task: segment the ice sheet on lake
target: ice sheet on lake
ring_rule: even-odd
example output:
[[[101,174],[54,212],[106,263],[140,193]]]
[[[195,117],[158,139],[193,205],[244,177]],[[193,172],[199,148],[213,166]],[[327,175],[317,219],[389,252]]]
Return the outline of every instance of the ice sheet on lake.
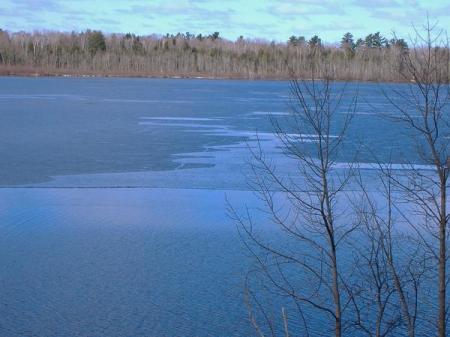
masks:
[[[162,100],[152,99],[153,100],[146,99],[112,99],[105,98],[101,99],[102,102],[115,103],[156,103],[177,104],[189,104],[193,102],[186,100]]]
[[[274,116],[289,116],[290,114],[289,112],[281,111],[255,111],[250,113],[253,115],[269,116],[273,115]]]
[[[31,185],[42,182],[51,185],[54,177],[70,176],[75,186],[89,180],[88,185],[95,185],[95,178],[87,178],[90,174],[98,179],[98,186],[112,185],[105,176],[121,175],[116,184],[127,186],[130,181],[126,176],[130,174],[132,186],[138,185],[138,176],[142,176],[141,185],[150,185],[162,175],[160,186],[165,182],[176,186],[169,178],[173,175],[192,174],[182,185],[187,187],[188,181],[211,180],[202,176],[228,170],[229,177],[222,176],[223,181],[232,182],[231,186],[241,186],[238,167],[223,167],[234,161],[237,166],[244,166],[244,159],[250,155],[247,150],[239,151],[258,138],[270,152],[280,151],[276,138],[271,132],[272,126],[267,115],[271,114],[283,123],[289,123],[286,101],[279,101],[290,92],[288,82],[204,81],[190,80],[110,79],[93,78],[89,79],[38,79],[4,78],[0,98],[1,120],[0,144],[11,144],[0,149],[2,156],[0,186]],[[378,87],[365,83],[358,88],[370,102],[361,102],[344,143],[345,149],[339,153],[337,161],[344,163],[353,159],[359,147],[354,143],[363,137],[382,160],[390,156],[390,149],[394,148],[396,161],[421,164],[420,159],[414,156],[406,137],[399,137],[401,130],[398,126],[371,115],[373,108],[387,108],[386,101],[376,92]],[[319,139],[306,131],[287,135],[309,148]],[[371,162],[370,152],[362,150],[358,161]],[[284,162],[279,155],[273,159],[280,163]],[[399,156],[399,152],[406,154],[405,159]],[[213,183],[193,184],[207,186]]]
[[[215,121],[223,119],[221,118],[210,118],[190,117],[155,117],[143,116],[145,117],[141,117],[141,119],[146,120],[158,120],[165,121]]]

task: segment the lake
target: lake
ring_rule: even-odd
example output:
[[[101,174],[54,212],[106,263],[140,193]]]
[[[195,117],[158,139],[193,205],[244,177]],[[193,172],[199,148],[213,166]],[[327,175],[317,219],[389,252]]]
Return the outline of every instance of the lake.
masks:
[[[252,333],[242,295],[245,274],[252,262],[227,214],[225,199],[238,206],[259,204],[247,184],[249,152],[247,146],[255,143],[257,132],[267,154],[273,157],[282,171],[295,173],[295,165],[282,156],[273,136],[269,115],[287,123],[290,106],[288,81],[257,81],[100,78],[0,78],[0,287],[0,335],[11,336],[245,336]],[[356,90],[364,98],[359,105],[339,160],[343,165],[356,159],[363,164],[374,162],[373,152],[382,161],[422,163],[413,153],[410,142],[399,136],[403,131],[398,125],[386,122],[378,113],[391,110],[376,84],[348,84],[347,102]],[[385,91],[400,85],[383,85]]]

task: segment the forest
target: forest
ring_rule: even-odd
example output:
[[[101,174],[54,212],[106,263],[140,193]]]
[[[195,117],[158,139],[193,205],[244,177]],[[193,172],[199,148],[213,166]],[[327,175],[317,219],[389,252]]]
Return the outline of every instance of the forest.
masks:
[[[292,36],[285,42],[277,42],[240,37],[233,41],[221,37],[219,31],[208,35],[185,33],[159,35],[139,36],[132,34],[105,34],[100,31],[88,30],[80,33],[50,32],[11,32],[0,29],[0,75],[57,76],[128,76],[151,77],[196,77],[250,79],[279,79],[308,78],[313,61],[317,68],[317,77],[326,75],[338,80],[383,81],[402,81],[397,70],[402,67],[402,54],[409,52],[408,45],[402,38],[387,39],[379,33],[370,34],[364,38],[355,39],[351,33],[346,33],[339,43],[332,45],[323,43],[319,36],[315,35],[308,40],[302,36]]]

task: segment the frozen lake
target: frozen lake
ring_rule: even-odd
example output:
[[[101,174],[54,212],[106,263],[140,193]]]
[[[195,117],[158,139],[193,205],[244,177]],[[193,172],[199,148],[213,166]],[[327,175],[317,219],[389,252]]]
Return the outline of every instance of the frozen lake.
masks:
[[[0,334],[11,336],[245,336],[251,332],[242,296],[244,276],[250,262],[233,225],[226,215],[225,197],[237,204],[256,202],[246,182],[248,152],[247,144],[253,144],[257,130],[266,150],[287,173],[295,167],[283,158],[273,140],[268,113],[283,121],[289,110],[289,82],[132,79],[11,78],[0,78],[0,247]],[[402,130],[380,118],[373,110],[389,109],[376,84],[359,84],[358,90],[365,99],[358,108],[341,159],[342,165],[353,159],[360,143],[369,144],[380,160],[387,160],[393,147],[393,161],[421,163],[410,151],[410,145],[397,136]],[[372,160],[370,151],[362,149],[357,160],[366,164]],[[348,89],[354,91],[357,85],[352,83]]]
[[[271,138],[272,127],[269,121],[269,113],[281,121],[287,120],[289,112],[289,83],[278,81],[238,81],[139,79],[11,78],[0,78],[0,186],[48,186],[57,187],[110,186],[181,187],[186,188],[199,187],[213,189],[228,186],[245,188],[240,173],[243,163],[242,158],[248,155],[244,141],[254,138],[257,130],[262,138]],[[393,148],[393,162],[421,162],[413,156],[414,152],[399,134],[403,131],[398,126],[379,117],[375,111],[386,112],[392,109],[381,94],[378,84],[349,84],[347,90],[350,100],[352,92],[358,90],[361,98],[340,161],[345,162],[354,160],[355,148],[359,148],[359,162],[373,162],[373,154],[361,148],[361,144],[369,145],[381,161],[388,159]],[[180,176],[180,168],[188,178],[174,184],[174,176]],[[104,174],[119,173],[106,179]],[[155,178],[155,172],[167,171]],[[213,169],[200,171],[191,168]],[[93,178],[90,174],[102,174]]]

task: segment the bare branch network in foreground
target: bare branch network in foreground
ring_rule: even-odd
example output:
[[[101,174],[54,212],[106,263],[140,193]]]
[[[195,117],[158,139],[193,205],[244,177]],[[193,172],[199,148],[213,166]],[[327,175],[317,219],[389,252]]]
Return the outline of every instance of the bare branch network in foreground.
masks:
[[[428,21],[422,29],[416,29],[416,37],[412,42],[412,49],[410,53],[402,55],[402,66],[398,73],[404,78],[412,78],[413,82],[402,89],[383,93],[396,111],[387,117],[403,126],[408,131],[408,135],[416,146],[416,151],[423,162],[433,168],[432,172],[422,170],[411,163],[406,166],[406,170],[400,174],[385,170],[383,172],[396,189],[400,191],[403,201],[413,205],[413,209],[407,213],[402,213],[403,220],[408,223],[412,231],[416,233],[417,245],[425,248],[432,262],[433,269],[428,274],[437,291],[430,295],[434,302],[429,310],[430,317],[434,317],[438,336],[443,337],[447,335],[449,312],[449,301],[448,286],[450,279],[448,273],[448,251],[449,231],[448,194],[450,166],[450,66],[449,40],[445,31],[439,29]]]
[[[346,314],[352,303],[349,265],[342,262],[344,248],[348,239],[356,228],[352,222],[342,214],[341,209],[345,201],[342,195],[352,173],[351,168],[343,173],[335,170],[334,165],[356,106],[356,97],[348,103],[346,114],[337,130],[335,121],[342,116],[342,99],[346,92],[345,87],[337,93],[330,79],[315,80],[313,75],[312,81],[293,81],[291,88],[293,102],[292,117],[288,126],[279,124],[277,120],[272,120],[276,136],[284,154],[297,163],[296,175],[284,176],[278,172],[275,164],[266,158],[259,142],[257,148],[251,148],[253,160],[251,164],[254,179],[249,184],[263,202],[267,217],[280,231],[280,236],[273,240],[259,232],[250,212],[241,214],[231,207],[230,214],[237,224],[243,241],[258,262],[254,271],[249,275],[247,291],[260,310],[252,311],[251,320],[262,336],[265,330],[276,336],[281,330],[271,319],[265,308],[257,298],[259,294],[254,288],[251,276],[258,275],[266,282],[256,287],[272,289],[284,299],[282,331],[289,336],[289,328],[298,327],[305,336],[317,336],[318,330],[314,327],[323,326],[325,335],[333,331],[336,336],[342,336],[345,329],[350,328]],[[315,136],[312,144],[310,135]],[[264,317],[262,324],[258,317]]]
[[[446,336],[449,316],[448,273],[448,193],[450,123],[449,50],[446,36],[427,23],[424,36],[418,31],[410,53],[401,55],[402,61],[397,73],[405,79],[413,78],[414,82],[403,86],[397,91],[385,92],[385,97],[395,111],[384,116],[393,123],[401,123],[405,132],[398,137],[409,137],[416,145],[417,154],[428,169],[424,170],[413,163],[405,164],[399,170],[389,163],[378,163],[378,176],[374,177],[350,165],[345,171],[334,166],[356,107],[356,98],[346,101],[345,87],[329,80],[292,81],[292,114],[289,123],[272,119],[274,131],[284,157],[295,163],[295,170],[285,173],[265,154],[261,141],[249,149],[252,154],[250,186],[263,205],[257,210],[246,208],[239,210],[230,206],[230,214],[237,225],[242,240],[255,259],[255,265],[246,278],[246,298],[252,323],[258,335],[346,336]]]

